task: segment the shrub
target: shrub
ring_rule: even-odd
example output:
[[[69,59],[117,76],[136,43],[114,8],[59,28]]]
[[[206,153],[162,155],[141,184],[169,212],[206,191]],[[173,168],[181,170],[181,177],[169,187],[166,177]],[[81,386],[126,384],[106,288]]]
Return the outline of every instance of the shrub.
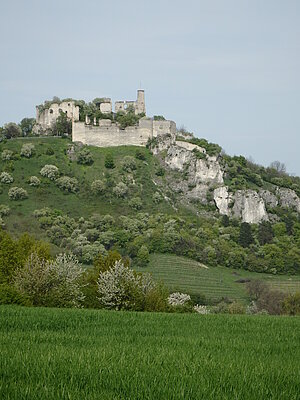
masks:
[[[2,151],[1,156],[2,161],[8,161],[13,159],[13,152],[10,150],[5,149],[5,150]]]
[[[120,198],[125,197],[128,191],[128,187],[122,182],[121,182],[117,184],[113,190],[113,192],[116,196]]]
[[[173,292],[175,293],[171,293],[168,297],[168,301],[169,305],[175,307],[180,306],[184,306],[191,301],[191,299],[190,295],[183,293],[177,292]]]
[[[54,153],[54,151],[52,147],[47,147],[46,151],[45,152],[46,155],[53,155]]]
[[[246,310],[245,306],[239,302],[237,301],[235,301],[228,306],[228,310],[229,314],[245,314]]]
[[[193,310],[197,313],[202,315],[209,314],[210,312],[206,305],[200,305],[196,304],[193,308]]]
[[[91,189],[94,194],[103,194],[105,191],[106,187],[105,183],[101,180],[94,180],[91,185]]]
[[[146,158],[144,153],[140,150],[136,150],[135,157],[140,160],[145,160]]]
[[[156,172],[156,175],[159,176],[164,176],[165,174],[165,170],[161,167],[160,166]]]
[[[106,157],[105,158],[105,166],[107,169],[111,169],[115,168],[115,164],[114,162],[113,155],[111,153],[107,153]]]
[[[142,310],[146,308],[146,298],[158,288],[149,274],[139,274],[127,267],[120,261],[116,261],[113,267],[106,271],[100,273],[97,282],[100,305],[105,308],[120,310]]]
[[[135,210],[140,210],[142,207],[142,201],[140,197],[135,197],[131,199],[128,204],[129,204],[129,206]]]
[[[79,189],[78,182],[76,178],[72,178],[67,176],[63,176],[57,179],[56,178],[56,183],[59,188],[67,192],[69,192],[76,193]]]
[[[0,204],[0,217],[7,216],[9,214],[10,210],[9,206]]]
[[[16,124],[12,122],[11,122],[4,125],[4,130],[3,132],[6,138],[9,139],[15,137],[22,136],[22,131],[19,125]]]
[[[137,261],[140,266],[146,266],[147,263],[149,263],[149,251],[146,245],[142,245],[139,250],[137,254]]]
[[[31,143],[27,143],[29,144],[24,144],[21,149],[20,154],[22,156],[28,158],[30,158],[34,153],[35,146]]]
[[[36,254],[32,254],[25,266],[17,271],[15,276],[14,285],[17,290],[23,294],[29,297],[33,304],[37,306],[58,307],[79,307],[83,300],[83,294],[80,285],[80,281],[82,274],[82,270],[75,256],[70,254],[59,254],[54,261],[45,261],[39,258]]]
[[[78,152],[77,161],[78,164],[86,165],[90,165],[93,164],[94,161],[91,153],[90,150],[85,147]]]
[[[135,159],[131,156],[125,156],[122,163],[122,167],[124,171],[129,172],[130,172],[136,169],[137,168]]]
[[[41,183],[39,178],[35,176],[31,176],[29,180],[29,185],[32,186],[36,187],[40,185],[40,183]]]
[[[56,180],[59,175],[59,169],[54,165],[47,165],[47,164],[40,170],[40,174],[44,177],[46,177],[52,180]]]
[[[284,314],[295,315],[300,315],[300,292],[296,292],[298,293],[288,295],[283,301],[282,304],[282,311]]]
[[[10,176],[10,174],[6,172],[2,172],[0,175],[0,182],[2,183],[9,184],[13,182],[14,180],[12,176],[11,174]]]
[[[8,284],[0,284],[0,305],[7,304],[16,304],[21,305],[28,306],[32,305],[28,297],[18,292],[13,286],[9,286]]]
[[[27,192],[25,189],[18,187],[13,187],[9,190],[8,195],[10,200],[22,200],[27,198],[28,196]]]
[[[162,197],[159,192],[155,192],[153,196],[153,199],[154,203],[158,204],[159,203],[162,201]]]

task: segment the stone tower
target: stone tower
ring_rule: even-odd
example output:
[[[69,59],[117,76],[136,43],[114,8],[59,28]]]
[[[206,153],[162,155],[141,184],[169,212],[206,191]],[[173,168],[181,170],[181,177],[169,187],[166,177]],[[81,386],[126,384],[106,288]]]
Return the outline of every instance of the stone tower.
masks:
[[[145,113],[146,115],[145,102],[145,97],[144,90],[141,90],[141,89],[137,91],[136,112],[137,111],[138,115],[140,113]]]

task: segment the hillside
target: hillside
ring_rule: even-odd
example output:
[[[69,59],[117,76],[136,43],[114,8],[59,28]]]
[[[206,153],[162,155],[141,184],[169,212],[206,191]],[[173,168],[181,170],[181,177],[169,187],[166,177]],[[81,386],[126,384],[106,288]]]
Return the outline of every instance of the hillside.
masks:
[[[0,164],[1,176],[0,213],[4,229],[18,237],[25,231],[52,243],[52,252],[72,250],[84,264],[91,264],[96,255],[114,249],[131,258],[134,265],[140,266],[147,265],[149,253],[168,253],[187,257],[211,267],[220,266],[274,274],[300,273],[300,230],[299,215],[293,205],[279,203],[273,208],[268,210],[268,215],[273,213],[274,218],[250,225],[235,215],[221,215],[216,207],[214,179],[210,179],[211,168],[217,168],[219,179],[231,179],[220,166],[222,162],[214,153],[221,151],[216,145],[200,142],[206,149],[204,156],[197,147],[190,150],[173,144],[166,146],[167,140],[150,142],[150,148],[127,146],[103,148],[73,144],[68,138],[40,137],[8,139],[0,144],[1,159]],[[15,196],[13,187],[23,188],[27,193],[23,200],[8,198]],[[283,180],[291,180],[292,190],[297,190],[297,179],[283,176]],[[260,188],[272,190],[270,182],[261,178],[264,183]],[[53,176],[43,169],[46,165],[54,165]],[[209,180],[200,183],[206,167]],[[234,195],[247,196],[240,191],[251,189],[235,189]],[[228,164],[242,162],[224,157]],[[182,163],[182,156],[190,163]],[[246,167],[238,173],[246,174]],[[204,169],[199,174],[199,164]],[[205,192],[205,202],[200,195]],[[236,184],[233,177],[230,183]],[[29,143],[33,149],[28,150]]]

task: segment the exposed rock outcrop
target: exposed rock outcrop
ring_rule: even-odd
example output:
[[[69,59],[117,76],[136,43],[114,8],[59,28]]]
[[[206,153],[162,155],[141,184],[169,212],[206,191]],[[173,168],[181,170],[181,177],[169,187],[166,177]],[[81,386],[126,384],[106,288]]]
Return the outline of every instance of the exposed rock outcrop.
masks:
[[[295,209],[296,211],[300,213],[300,200],[296,193],[292,189],[284,188],[277,188],[277,193],[279,197],[279,203],[282,207],[286,207]]]
[[[241,218],[243,222],[254,223],[258,223],[264,220],[269,220],[268,215],[266,210],[264,201],[255,190],[238,190],[234,196],[234,204],[232,210],[233,216],[238,217],[236,218]]]

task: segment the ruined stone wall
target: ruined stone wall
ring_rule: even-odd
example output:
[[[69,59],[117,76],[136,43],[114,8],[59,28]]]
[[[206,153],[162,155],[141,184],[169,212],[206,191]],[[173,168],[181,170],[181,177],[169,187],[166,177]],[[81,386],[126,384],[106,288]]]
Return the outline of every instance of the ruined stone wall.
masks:
[[[73,119],[78,122],[79,118],[79,107],[74,105],[76,104],[72,101],[68,101],[58,104],[54,103],[48,108],[40,112],[38,106],[36,108],[36,122],[44,129],[49,128],[56,120],[59,116],[61,112],[67,114],[68,118]]]
[[[139,114],[143,113],[146,114],[144,91],[145,90],[138,90],[137,93],[137,100],[135,101],[116,101],[115,104],[115,111],[116,113],[120,111],[125,112],[126,112],[128,108],[133,108],[135,112],[135,114]]]
[[[176,125],[174,121],[164,120],[160,120],[158,121],[153,121],[153,137],[156,137],[163,134],[170,133],[173,135],[176,135]]]

